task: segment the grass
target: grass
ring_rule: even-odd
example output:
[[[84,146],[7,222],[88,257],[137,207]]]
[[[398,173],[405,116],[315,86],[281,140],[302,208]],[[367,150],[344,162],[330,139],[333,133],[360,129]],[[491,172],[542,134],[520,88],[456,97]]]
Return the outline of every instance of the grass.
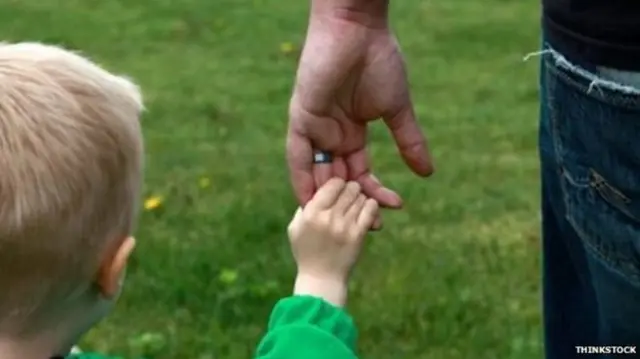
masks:
[[[226,0],[110,0],[4,0],[0,2],[0,31],[6,40],[41,40],[80,49],[110,69],[134,76],[143,86],[148,109],[144,121],[148,161],[145,196],[159,199],[143,214],[137,235],[140,248],[130,269],[129,285],[115,313],[85,338],[83,348],[131,357],[145,355],[149,358],[238,359],[250,356],[265,327],[269,311],[278,298],[290,294],[294,269],[286,243],[285,228],[295,207],[287,179],[283,153],[287,103],[305,27],[308,1]],[[407,58],[417,113],[429,136],[438,167],[437,175],[425,181],[413,176],[403,166],[384,127],[374,125],[372,148],[376,174],[407,198],[404,211],[385,213],[385,230],[372,236],[355,278],[350,308],[360,328],[362,357],[374,359],[540,358],[541,350],[539,299],[538,163],[536,154],[537,94],[537,62],[523,63],[522,56],[538,49],[538,10],[536,1],[498,0],[434,1],[405,0],[393,2],[393,22]]]

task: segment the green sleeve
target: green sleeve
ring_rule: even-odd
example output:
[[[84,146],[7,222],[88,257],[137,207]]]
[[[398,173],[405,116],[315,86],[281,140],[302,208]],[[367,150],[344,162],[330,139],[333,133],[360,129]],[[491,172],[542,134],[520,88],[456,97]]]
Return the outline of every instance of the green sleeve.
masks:
[[[276,305],[269,320],[268,331],[259,344],[255,359],[357,359],[355,348],[357,336],[357,330],[350,316],[344,311],[318,298],[307,296],[294,296],[280,300]]]

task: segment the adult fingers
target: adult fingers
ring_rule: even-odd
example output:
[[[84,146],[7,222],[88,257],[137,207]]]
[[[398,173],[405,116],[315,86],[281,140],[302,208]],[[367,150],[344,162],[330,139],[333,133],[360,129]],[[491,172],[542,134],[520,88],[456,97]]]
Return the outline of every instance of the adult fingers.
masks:
[[[346,180],[348,179],[347,174],[346,165],[342,157],[333,157],[333,163],[322,163],[313,165],[313,175],[315,183],[315,188],[319,188],[323,186],[330,178],[337,177]]]
[[[342,142],[342,134],[339,123],[333,118],[317,116],[304,109],[301,105],[300,97],[294,92],[289,107],[289,125],[287,137],[287,159],[291,180],[295,195],[300,205],[304,206],[312,197],[318,187],[315,183],[313,160],[313,148],[332,151]],[[329,170],[320,168],[320,185],[330,178]]]
[[[333,177],[334,177],[333,172],[333,167],[331,163],[322,163],[320,164],[314,164],[312,170],[315,186],[315,188],[320,188]]]
[[[402,199],[397,193],[390,189],[383,186],[374,175],[370,173],[367,173],[360,176],[358,180],[362,187],[362,191],[370,197],[376,200],[380,206],[388,208],[397,209],[401,208],[403,205]]]
[[[380,211],[379,209],[375,216],[373,223],[371,227],[371,230],[376,231],[378,231],[382,229],[383,223]],[[372,180],[378,183],[380,183],[380,181],[374,176],[376,175],[371,174],[371,176]]]
[[[427,141],[420,128],[416,120],[412,103],[408,100],[406,106],[400,111],[384,117],[384,121],[390,130],[395,141],[398,149],[404,161],[413,172],[421,176],[430,176],[434,171],[433,162],[428,147]]]
[[[332,169],[333,175],[334,177],[338,177],[343,179],[348,180],[348,172],[345,160],[342,156],[334,156],[334,161],[332,165]]]
[[[303,206],[312,198],[316,189],[313,172],[313,168],[312,147],[309,139],[295,131],[290,130],[287,135],[286,152],[286,156],[289,170],[290,178],[295,195],[300,205]]]
[[[370,172],[370,168],[367,154],[364,148],[349,155],[346,160],[349,171],[349,178],[360,183],[362,190],[367,196],[376,200],[382,207],[393,208],[398,208],[402,207],[402,199],[393,191],[383,186]]]

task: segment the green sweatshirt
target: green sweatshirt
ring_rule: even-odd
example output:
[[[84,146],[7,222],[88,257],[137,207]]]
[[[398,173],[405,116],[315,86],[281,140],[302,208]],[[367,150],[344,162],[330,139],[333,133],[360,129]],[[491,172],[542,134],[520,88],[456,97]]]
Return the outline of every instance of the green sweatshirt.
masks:
[[[343,310],[315,297],[303,296],[295,296],[281,299],[273,310],[270,318],[267,332],[259,344],[254,359],[358,359],[355,350],[357,331],[351,317]],[[67,359],[121,359],[93,354],[76,354]]]
[[[272,312],[267,332],[259,344],[255,359],[323,359],[327,358],[336,359],[357,359],[355,348],[357,331],[351,317],[344,311],[318,298],[304,296],[284,298],[277,304]]]

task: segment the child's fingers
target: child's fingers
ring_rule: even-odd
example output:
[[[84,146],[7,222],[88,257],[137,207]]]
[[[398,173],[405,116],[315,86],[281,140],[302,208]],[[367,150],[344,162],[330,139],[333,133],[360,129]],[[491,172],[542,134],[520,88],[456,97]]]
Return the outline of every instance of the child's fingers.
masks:
[[[289,236],[293,236],[298,229],[300,225],[300,222],[302,217],[302,213],[303,211],[301,207],[298,207],[293,217],[293,218],[289,224],[288,228],[288,232]]]
[[[292,222],[298,220],[301,216],[303,211],[304,210],[300,207],[299,206],[294,214]]]
[[[373,199],[366,199],[364,206],[360,213],[358,217],[357,223],[359,227],[363,229],[364,232],[368,231],[371,227],[377,215],[379,207],[377,202]]]
[[[350,208],[360,193],[361,189],[359,183],[355,182],[348,182],[333,207],[333,211],[339,215],[344,215]]]
[[[352,224],[357,222],[359,214],[360,214],[366,202],[366,195],[360,194],[347,211],[345,215],[345,220],[346,218],[347,223]]]
[[[374,231],[378,231],[382,229],[383,225],[382,218],[380,214],[380,212],[379,211],[375,218],[371,227],[371,230]]]
[[[329,208],[333,206],[340,194],[343,190],[346,184],[345,181],[339,178],[332,178],[327,182],[318,190],[314,196],[308,203],[304,209],[309,211],[316,212],[321,211]]]

